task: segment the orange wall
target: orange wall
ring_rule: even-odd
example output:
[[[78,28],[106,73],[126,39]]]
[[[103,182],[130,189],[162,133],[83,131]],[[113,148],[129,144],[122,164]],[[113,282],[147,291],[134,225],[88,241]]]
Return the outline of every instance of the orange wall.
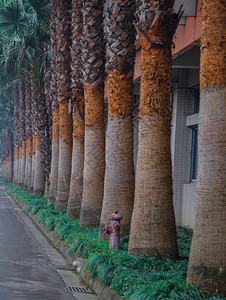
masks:
[[[175,34],[174,39],[175,48],[173,50],[172,55],[173,53],[173,58],[184,53],[195,45],[197,45],[201,36],[201,0],[198,0],[197,5],[196,17],[186,17],[186,20],[184,25],[178,25],[178,27]],[[139,49],[136,54],[134,70],[134,80],[137,80],[141,75],[140,67],[141,61],[141,50]],[[108,95],[108,79],[106,76],[105,83],[105,97],[109,96]]]

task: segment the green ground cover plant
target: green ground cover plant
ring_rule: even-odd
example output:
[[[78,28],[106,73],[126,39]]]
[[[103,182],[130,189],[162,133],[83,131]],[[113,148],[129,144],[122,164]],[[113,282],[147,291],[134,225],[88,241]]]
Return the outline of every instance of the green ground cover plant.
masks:
[[[110,250],[106,241],[98,239],[98,228],[83,227],[79,225],[79,221],[66,218],[66,211],[56,211],[53,204],[47,205],[46,199],[40,195],[28,193],[10,183],[6,183],[1,179],[2,183],[4,183],[9,193],[14,195],[19,201],[24,203],[27,212],[31,212],[37,216],[38,221],[54,232],[59,238],[67,244],[68,248],[68,254],[75,254],[87,258],[86,268],[90,270],[92,276],[98,276],[105,284],[109,286],[125,299],[136,300],[147,300],[168,299],[181,300],[224,299],[220,295],[210,296],[205,296],[203,292],[192,286],[186,286],[186,276],[188,264],[188,259],[192,236],[192,231],[190,228],[177,226],[177,235],[180,257],[178,260],[155,257],[149,257],[144,255],[136,257],[131,256],[127,253],[129,237],[123,237],[120,242],[121,250]]]

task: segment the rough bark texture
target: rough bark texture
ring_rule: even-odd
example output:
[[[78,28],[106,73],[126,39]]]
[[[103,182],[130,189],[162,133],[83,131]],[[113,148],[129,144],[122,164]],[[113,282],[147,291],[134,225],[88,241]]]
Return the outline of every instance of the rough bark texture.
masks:
[[[36,134],[37,133],[33,132],[32,141],[32,147],[33,145],[32,150],[32,167],[31,176],[32,174],[31,179],[30,186],[30,190],[33,191],[34,184],[34,180],[35,164],[35,144]]]
[[[24,139],[22,142],[22,146],[21,153],[22,151],[21,162],[21,185],[24,185],[25,172],[26,160],[26,142]]]
[[[31,146],[32,127],[32,109],[31,104],[32,100],[31,89],[30,83],[27,81],[25,81],[25,123],[26,143],[26,160],[25,171],[24,186],[26,187],[28,186],[29,176],[31,176],[31,149],[30,149],[32,145]]]
[[[104,52],[103,29],[103,0],[97,0],[89,1],[87,0],[83,2],[83,27],[82,50],[83,69],[85,97],[85,134],[84,157],[83,197],[80,215],[80,223],[89,226],[96,226],[99,222],[101,212],[103,197],[104,180],[105,158],[105,140],[104,117]]]
[[[44,175],[44,179],[48,176],[48,172],[50,157],[50,147],[51,143],[50,138],[48,118],[46,102],[44,91],[44,74],[42,70],[39,75],[39,81],[34,75],[34,84],[32,87],[32,102],[33,108],[32,108],[34,115],[33,130],[35,133],[35,142],[33,146],[35,150],[35,160],[37,157],[37,162],[35,161],[34,188],[33,192],[37,191],[40,193],[44,193],[45,184],[44,187],[42,183]],[[40,191],[41,187],[43,187],[43,191]],[[40,50],[40,55],[42,54],[42,50]],[[38,175],[41,178],[37,178]]]
[[[1,177],[7,182],[11,182],[13,179],[13,136],[11,130],[8,128],[2,130],[1,145],[1,166],[2,170]]]
[[[72,43],[71,52],[72,56],[71,67],[72,73],[71,71],[72,82],[71,86],[72,90],[72,95],[71,99],[73,107],[73,137],[72,160],[72,165],[70,185],[70,191],[68,204],[67,209],[67,216],[74,218],[79,218],[82,199],[83,183],[83,176],[84,154],[84,92],[82,80],[82,53],[81,44],[83,24],[82,19],[82,0],[72,0]]]
[[[82,199],[83,185],[83,177],[84,155],[84,120],[81,119],[78,108],[77,107],[77,103],[74,103],[73,112],[73,141],[72,162],[71,177],[70,188],[70,192],[67,210],[67,216],[74,218],[79,218]]]
[[[28,191],[31,191],[31,187],[29,186],[31,186],[32,170],[32,146],[33,148],[32,143],[32,137],[30,137],[27,139],[26,146],[27,156],[26,160],[27,166],[27,172],[26,187]]]
[[[13,163],[14,161],[13,166],[13,183],[16,184],[16,176],[17,172],[18,156],[18,149],[15,145],[14,143],[13,159]]]
[[[45,186],[45,178],[42,165],[42,156],[40,146],[40,139],[38,135],[35,135],[34,143],[33,147],[35,148],[34,170],[34,175],[33,192],[35,193],[39,193],[44,194]]]
[[[141,42],[142,47],[141,78],[139,124],[139,143],[136,176],[135,180],[136,182],[135,199],[133,211],[129,244],[129,254],[139,254],[144,253],[150,255],[157,255],[169,257],[178,257],[178,252],[173,204],[172,185],[172,174],[170,144],[171,122],[170,97],[171,44],[173,36],[180,18],[180,14],[175,14],[166,3],[158,1],[150,4],[144,1],[140,7],[137,14],[138,22],[136,26]]]
[[[51,42],[51,74],[50,95],[50,99],[52,106],[52,137],[51,158],[51,162],[50,183],[48,199],[48,203],[55,203],[56,198],[57,194],[58,169],[59,151],[59,108],[58,101],[57,78],[57,32],[56,34],[57,26],[57,9],[55,0],[50,0],[51,10],[50,34]]]
[[[133,93],[133,74],[135,51],[134,41],[135,37],[135,29],[133,25],[133,13],[134,1],[120,0],[110,0],[108,10],[106,25],[106,34],[108,63],[107,61],[109,91],[108,102],[108,121],[106,141],[106,165],[104,187],[104,197],[100,223],[100,237],[107,237],[103,230],[104,225],[109,221],[109,215],[117,210],[123,217],[121,224],[121,235],[128,235],[130,230],[130,226],[133,207],[134,193],[134,175],[133,152],[133,126],[132,115],[134,98]]]
[[[72,138],[72,118],[70,110],[71,86],[71,71],[70,67],[71,59],[70,49],[71,41],[71,0],[59,0],[57,4],[57,23],[58,45],[58,56],[57,60],[58,64],[57,68],[58,84],[59,117],[59,157],[58,174],[57,195],[55,203],[55,207],[60,210],[66,208],[69,195],[71,166]]]
[[[17,184],[18,180],[18,155],[19,157],[18,148],[19,144],[18,143],[18,116],[19,118],[18,111],[19,104],[18,93],[18,89],[16,84],[13,89],[13,103],[14,107],[13,116],[13,133],[14,153],[14,169],[13,180],[14,184]]]
[[[56,209],[61,210],[66,209],[69,195],[70,184],[71,164],[71,157],[72,153],[71,144],[72,136],[71,138],[72,131],[71,133],[72,124],[71,115],[68,110],[68,102],[60,102],[59,105],[59,155],[58,172],[57,195],[56,199],[55,204]]]
[[[100,217],[103,198],[104,179],[105,161],[105,135],[103,109],[103,90],[99,91],[88,91],[86,88],[85,93],[85,140],[84,149],[85,147],[84,162],[83,187],[83,196],[80,214],[80,224],[87,226],[94,226],[98,225]]]
[[[201,95],[200,104],[198,137],[199,157],[196,198],[196,213],[194,233],[190,252],[189,265],[187,278],[187,282],[194,284],[199,284],[209,294],[218,291],[226,296],[225,268],[226,264],[225,251],[225,174],[226,165],[224,153],[226,137],[225,130],[225,105],[224,101],[225,87],[225,63],[223,59],[224,52],[225,10],[225,1],[220,0],[214,1],[203,0],[202,18],[201,59],[200,81]]]
[[[55,203],[56,198],[57,194],[58,171],[59,151],[59,108],[55,106],[55,108],[53,105],[52,112],[52,149],[51,154],[52,152],[51,164],[50,183],[50,188],[49,192],[48,201],[50,203]]]
[[[19,172],[18,183],[19,185],[23,185],[24,178],[25,172],[25,161],[26,149],[26,145],[25,138],[26,140],[25,129],[25,90],[24,81],[22,80],[21,79],[18,83],[18,87],[19,107],[19,120],[18,124],[19,138],[20,151],[19,152]]]

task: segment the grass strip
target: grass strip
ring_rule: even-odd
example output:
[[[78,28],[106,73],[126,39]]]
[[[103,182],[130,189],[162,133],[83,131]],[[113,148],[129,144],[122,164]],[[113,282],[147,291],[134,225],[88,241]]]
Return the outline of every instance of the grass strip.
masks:
[[[105,284],[109,286],[125,299],[136,300],[152,300],[165,299],[180,300],[225,299],[217,294],[213,296],[205,296],[203,291],[199,290],[198,286],[186,285],[186,277],[188,265],[188,259],[192,236],[192,230],[187,227],[177,226],[177,236],[180,258],[176,260],[166,258],[152,257],[143,255],[134,257],[127,254],[129,236],[123,237],[120,242],[121,250],[109,250],[107,242],[98,238],[98,228],[83,227],[79,225],[79,221],[67,218],[66,211],[59,211],[55,210],[54,205],[47,205],[47,200],[42,196],[25,192],[22,188],[18,188],[11,183],[6,183],[4,180],[0,179],[2,183],[6,186],[8,192],[16,197],[18,201],[24,203],[26,210],[37,216],[38,221],[43,224],[50,230],[54,232],[68,247],[68,254],[75,254],[87,258],[86,268],[90,270],[92,275],[100,278]]]

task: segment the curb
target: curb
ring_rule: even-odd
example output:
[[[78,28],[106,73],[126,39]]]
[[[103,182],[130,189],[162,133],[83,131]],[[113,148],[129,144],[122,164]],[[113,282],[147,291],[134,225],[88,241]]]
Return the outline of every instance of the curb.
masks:
[[[85,268],[85,264],[87,259],[82,258],[75,255],[67,255],[68,249],[64,242],[59,239],[53,232],[49,230],[42,224],[38,222],[37,217],[30,212],[29,213],[26,211],[24,203],[20,203],[15,196],[9,193],[6,188],[6,191],[16,203],[20,207],[23,209],[23,210],[36,225],[40,230],[50,241],[57,249],[75,269],[79,274],[85,282],[86,282],[90,285],[95,292],[100,298],[100,300],[122,300],[122,298],[114,292],[111,288],[107,286],[97,277],[92,276],[90,271]]]

